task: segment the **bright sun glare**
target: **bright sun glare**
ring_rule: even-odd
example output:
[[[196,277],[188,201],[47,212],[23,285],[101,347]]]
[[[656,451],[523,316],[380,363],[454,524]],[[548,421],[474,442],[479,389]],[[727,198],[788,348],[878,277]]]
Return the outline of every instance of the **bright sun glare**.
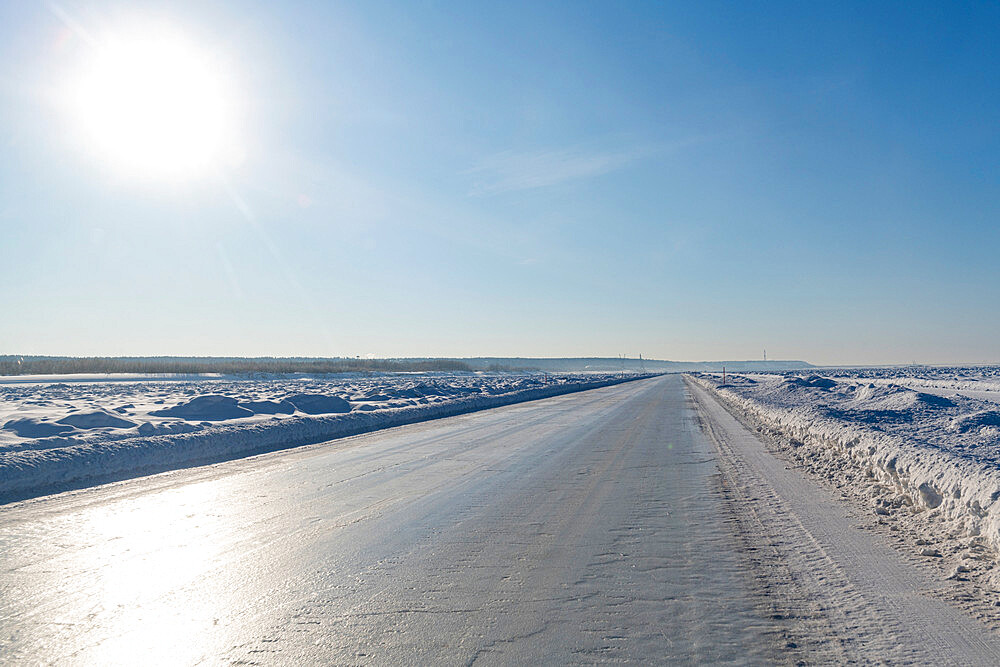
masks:
[[[70,108],[89,145],[117,168],[134,175],[187,179],[204,173],[225,159],[232,142],[233,111],[222,70],[215,58],[178,36],[161,32],[105,41],[95,48],[92,59],[83,66],[70,88]]]

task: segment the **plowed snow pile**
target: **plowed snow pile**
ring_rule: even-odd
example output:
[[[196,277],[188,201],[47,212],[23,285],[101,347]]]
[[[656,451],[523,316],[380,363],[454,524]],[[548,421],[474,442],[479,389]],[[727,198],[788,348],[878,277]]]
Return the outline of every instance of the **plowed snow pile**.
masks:
[[[926,377],[913,377],[897,370],[847,371],[816,375],[759,375],[729,376],[726,386],[721,386],[721,375],[698,374],[693,378],[770,433],[785,438],[797,458],[853,495],[870,498],[878,515],[899,512],[923,515],[937,537],[970,543],[984,541],[995,550],[1000,549],[1000,407],[995,374],[987,372],[979,379],[967,373],[946,373],[937,369]]]
[[[14,378],[0,378],[0,502],[81,485],[291,447],[409,423],[620,383],[644,376],[520,374],[410,374],[384,376],[250,380],[21,382]]]

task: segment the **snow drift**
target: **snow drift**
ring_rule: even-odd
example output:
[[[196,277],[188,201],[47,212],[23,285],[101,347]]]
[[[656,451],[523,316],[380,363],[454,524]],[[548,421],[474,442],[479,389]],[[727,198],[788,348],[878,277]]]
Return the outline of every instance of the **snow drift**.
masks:
[[[606,375],[552,376],[466,376],[415,380],[411,377],[388,376],[377,379],[158,383],[18,386],[0,387],[0,421],[6,411],[9,418],[0,427],[0,503],[98,483],[273,451],[412,423],[617,384],[651,375],[614,376]],[[119,406],[110,410],[99,403]]]
[[[955,391],[931,393],[913,388],[936,390],[935,383],[926,379],[880,376],[880,382],[861,377],[779,376],[734,377],[723,387],[720,376],[701,374],[689,377],[772,434],[785,438],[799,459],[822,463],[821,467],[836,484],[836,469],[848,467],[861,471],[870,484],[882,487],[878,494],[859,484],[848,490],[855,495],[869,497],[879,505],[875,512],[902,511],[925,514],[928,521],[944,523],[942,535],[983,536],[994,548],[1000,550],[1000,413],[996,403],[967,396]],[[960,387],[980,390],[973,379],[962,378]]]

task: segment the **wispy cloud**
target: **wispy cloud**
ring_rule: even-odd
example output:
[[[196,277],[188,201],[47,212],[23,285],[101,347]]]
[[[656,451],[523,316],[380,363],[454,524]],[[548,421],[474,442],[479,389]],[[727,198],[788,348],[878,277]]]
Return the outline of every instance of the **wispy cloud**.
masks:
[[[620,169],[637,160],[648,152],[640,149],[627,151],[589,152],[578,149],[563,149],[528,152],[506,151],[489,157],[464,173],[473,176],[471,194],[481,196],[493,195],[507,192],[542,188],[579,180],[593,178]]]

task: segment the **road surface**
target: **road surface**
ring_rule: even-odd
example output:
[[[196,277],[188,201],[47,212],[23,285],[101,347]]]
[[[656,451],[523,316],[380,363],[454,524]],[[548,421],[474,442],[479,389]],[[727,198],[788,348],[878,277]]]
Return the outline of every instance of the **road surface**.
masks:
[[[0,509],[0,661],[9,664],[365,664],[492,664],[620,662],[767,664],[801,660],[936,660],[987,664],[1000,658],[995,639],[974,621],[920,593],[930,583],[872,534],[860,530],[800,472],[787,469],[709,398],[687,388],[679,376],[667,376],[230,462],[174,472],[8,505]],[[789,588],[774,583],[790,572],[799,583]],[[771,545],[772,558],[760,557],[760,543]]]

